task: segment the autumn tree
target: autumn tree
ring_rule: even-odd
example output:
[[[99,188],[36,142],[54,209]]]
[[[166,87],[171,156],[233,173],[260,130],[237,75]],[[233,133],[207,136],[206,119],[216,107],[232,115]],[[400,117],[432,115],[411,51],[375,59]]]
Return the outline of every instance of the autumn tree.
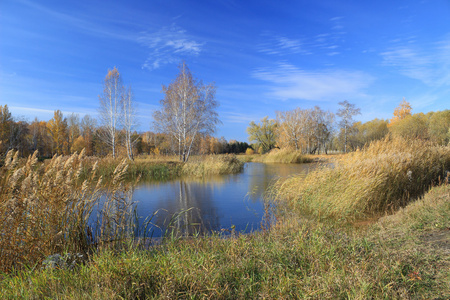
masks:
[[[382,139],[387,135],[389,131],[387,125],[389,124],[389,120],[375,119],[364,123],[360,122],[355,122],[350,130],[351,134],[348,139],[350,145],[354,150],[358,147],[362,147],[368,144],[373,141]]]
[[[23,120],[19,120],[12,123],[9,140],[10,142],[9,148],[13,150],[13,148],[18,150],[21,156],[25,156],[29,154],[29,146],[27,142],[28,128],[29,124],[25,121]]]
[[[11,149],[10,141],[11,133],[14,121],[7,105],[5,104],[4,106],[0,105],[0,152],[5,153],[9,150]]]
[[[216,125],[220,122],[216,110],[218,103],[215,98],[215,93],[216,89],[213,83],[206,85],[194,78],[184,61],[179,66],[179,73],[173,82],[166,86],[162,85],[162,91],[165,95],[163,100],[160,101],[161,109],[154,112],[153,116],[154,120],[154,126],[157,131],[169,135],[174,143],[175,152],[179,155],[181,161],[186,162],[189,158],[195,141],[199,138],[201,134],[211,134],[215,131]]]
[[[86,142],[83,136],[81,135],[80,134],[73,142],[71,148],[72,152],[76,152],[80,153],[83,149],[86,149]]]
[[[355,107],[355,105],[350,103],[346,100],[342,102],[337,103],[342,107],[338,110],[337,114],[341,119],[339,123],[340,128],[343,130],[344,140],[344,153],[347,153],[348,133],[353,124],[353,116],[360,114],[360,109]]]
[[[391,132],[394,136],[398,136],[407,139],[421,139],[426,140],[429,138],[428,131],[428,119],[422,112],[417,114],[409,115],[403,118],[398,120],[389,128]]]
[[[94,151],[93,147],[94,139],[94,135],[96,131],[96,120],[89,115],[85,115],[81,120],[80,124],[81,132],[84,141],[86,154],[89,155],[93,155]]]
[[[317,151],[319,152],[321,148],[327,154],[327,144],[331,137],[333,123],[334,121],[334,114],[328,111],[324,111],[317,106],[316,105],[312,111],[311,109],[311,114],[310,121],[311,119],[310,130],[315,146],[308,152],[313,153]]]
[[[446,110],[442,111],[434,112],[430,117],[428,123],[428,130],[431,140],[441,145],[448,145],[450,142],[450,110]]]
[[[266,116],[258,124],[252,121],[247,129],[247,133],[249,134],[249,138],[248,138],[250,142],[256,142],[261,147],[263,152],[269,151],[275,147],[276,143],[276,132],[277,124],[276,120],[270,119]]]
[[[72,113],[67,117],[68,133],[68,146],[71,152],[77,151],[73,149],[73,145],[76,139],[80,136],[81,132],[80,125],[80,119],[78,114],[74,113]]]
[[[28,122],[21,120],[14,120],[11,114],[7,105],[0,105],[0,153],[4,153],[11,149],[18,149],[22,155],[25,149],[28,148],[26,144],[26,137],[28,129]]]
[[[295,149],[295,150],[299,150],[301,146],[301,142],[304,137],[304,130],[306,126],[306,121],[303,112],[299,107],[295,109],[290,111],[280,112],[281,111],[276,112],[277,121],[278,125],[278,141],[280,145],[287,147],[291,147]]]
[[[67,154],[67,146],[68,142],[67,138],[68,134],[67,128],[68,130],[67,120],[63,116],[62,112],[60,110],[56,110],[52,119],[47,122],[47,128],[52,140],[52,152],[55,152],[60,155],[63,154]]]
[[[407,117],[407,116],[411,116],[411,112],[412,110],[411,106],[409,102],[408,103],[404,97],[401,103],[400,103],[398,107],[396,107],[393,114],[394,116],[392,117],[388,126],[389,127],[393,126],[395,123]]]
[[[432,141],[440,145],[446,145],[450,143],[450,110],[443,110],[445,111],[429,112],[425,115],[427,118],[427,126],[429,138]]]
[[[99,114],[100,119],[103,129],[100,133],[100,137],[104,143],[106,143],[112,150],[112,155],[114,159],[116,157],[118,138],[118,128],[120,124],[121,116],[122,102],[124,95],[124,88],[121,76],[117,68],[115,67],[111,70],[109,70],[104,80],[103,87],[103,94],[99,96],[100,105]]]

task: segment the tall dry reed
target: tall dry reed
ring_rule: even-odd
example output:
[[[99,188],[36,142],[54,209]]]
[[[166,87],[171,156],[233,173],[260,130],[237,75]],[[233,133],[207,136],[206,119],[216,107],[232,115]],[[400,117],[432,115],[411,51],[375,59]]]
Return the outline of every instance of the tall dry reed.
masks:
[[[182,170],[182,175],[202,177],[209,175],[218,175],[240,173],[243,169],[244,163],[237,159],[235,155],[211,155],[204,157],[197,161],[192,160],[184,164]]]
[[[257,156],[251,161],[255,162],[272,163],[308,163],[312,161],[311,159],[302,154],[301,150],[293,150],[289,148],[284,148],[282,149],[272,149],[269,153],[259,156]]]
[[[433,185],[439,184],[447,175],[450,170],[450,147],[439,146],[420,140],[393,139],[389,137],[384,140],[374,142],[364,149],[347,155],[335,162],[333,167],[322,167],[309,174],[306,178],[294,177],[277,183],[272,190],[272,196],[277,199],[285,199],[291,208],[310,213],[319,217],[331,217],[337,219],[355,219],[392,211],[405,205],[412,200],[422,195]]]
[[[102,184],[102,178],[96,179],[96,164],[89,170],[90,176],[82,181],[80,177],[84,167],[84,149],[79,155],[75,153],[70,156],[55,156],[46,164],[38,163],[37,152],[25,159],[20,160],[17,152],[9,151],[6,156],[4,165],[0,169],[0,271],[8,272],[23,265],[38,262],[48,255],[59,252],[86,252],[90,245],[96,239],[94,230],[87,225],[95,205],[99,203],[103,193]],[[113,197],[109,197],[104,203],[109,203],[118,199],[118,192],[122,187],[122,180],[125,175],[127,166],[124,162],[117,167],[111,180],[112,192]],[[111,232],[108,226],[100,226],[102,233]],[[108,218],[104,218],[103,224],[107,224]]]

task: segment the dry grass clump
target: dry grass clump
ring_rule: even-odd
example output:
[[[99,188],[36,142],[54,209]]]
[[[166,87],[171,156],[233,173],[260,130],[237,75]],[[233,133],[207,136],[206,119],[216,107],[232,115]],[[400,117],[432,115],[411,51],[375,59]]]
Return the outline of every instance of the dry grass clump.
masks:
[[[237,159],[235,155],[211,155],[196,161],[192,160],[184,164],[182,171],[182,175],[190,175],[200,177],[210,175],[218,175],[240,173],[243,169],[244,163]]]
[[[389,212],[406,205],[410,201],[424,194],[433,184],[437,184],[446,177],[450,168],[450,147],[437,146],[420,140],[387,139],[374,142],[365,149],[347,155],[336,161],[333,168],[324,167],[308,174],[306,178],[294,177],[279,183],[273,189],[273,196],[278,199],[287,199],[289,204],[293,208],[310,213],[319,217],[331,217],[337,219],[355,219],[381,213]]]
[[[274,148],[267,154],[256,157],[252,160],[253,162],[274,163],[308,163],[312,160],[303,155],[301,151],[289,149],[289,148],[278,149]]]
[[[92,231],[88,227],[88,220],[93,210],[102,195],[101,186],[102,178],[95,180],[97,163],[90,170],[90,177],[83,181],[79,179],[84,169],[84,149],[79,155],[75,153],[70,156],[55,156],[47,164],[38,164],[37,151],[25,161],[19,162],[18,152],[9,151],[4,164],[0,169],[0,271],[7,272],[15,268],[19,268],[24,264],[29,265],[42,260],[46,255],[64,251],[73,252],[85,252],[93,239]],[[116,193],[121,187],[121,182],[126,172],[127,165],[123,163],[116,168],[111,183]],[[110,227],[111,219],[103,218],[103,222]],[[106,232],[104,226],[100,231]]]

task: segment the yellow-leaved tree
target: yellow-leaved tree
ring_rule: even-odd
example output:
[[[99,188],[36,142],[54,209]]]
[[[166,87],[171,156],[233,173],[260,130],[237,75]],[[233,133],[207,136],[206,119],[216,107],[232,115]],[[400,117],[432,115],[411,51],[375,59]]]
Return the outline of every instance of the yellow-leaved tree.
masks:
[[[63,116],[62,112],[60,110],[56,110],[52,119],[47,122],[47,126],[48,130],[53,142],[52,153],[56,153],[60,155],[63,154],[68,154],[68,129],[67,120]]]
[[[390,127],[400,120],[402,120],[408,116],[412,116],[411,115],[412,108],[409,102],[408,103],[404,97],[402,101],[397,108],[395,108],[393,115],[394,115],[390,120],[388,127]]]

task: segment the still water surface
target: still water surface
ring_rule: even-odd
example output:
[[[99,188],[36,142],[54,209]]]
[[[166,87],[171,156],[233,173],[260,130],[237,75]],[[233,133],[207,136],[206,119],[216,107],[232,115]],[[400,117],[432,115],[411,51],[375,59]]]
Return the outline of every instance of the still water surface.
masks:
[[[139,224],[142,228],[145,217],[154,215],[147,230],[151,232],[153,237],[159,237],[164,233],[168,226],[173,230],[186,234],[214,232],[220,231],[227,232],[233,227],[238,232],[249,232],[260,229],[264,211],[263,193],[274,180],[287,177],[296,174],[306,175],[309,169],[314,167],[314,164],[278,164],[246,163],[243,173],[230,175],[212,176],[202,180],[190,178],[185,178],[164,182],[139,183],[134,189],[132,198],[136,206],[136,211],[139,218]]]

